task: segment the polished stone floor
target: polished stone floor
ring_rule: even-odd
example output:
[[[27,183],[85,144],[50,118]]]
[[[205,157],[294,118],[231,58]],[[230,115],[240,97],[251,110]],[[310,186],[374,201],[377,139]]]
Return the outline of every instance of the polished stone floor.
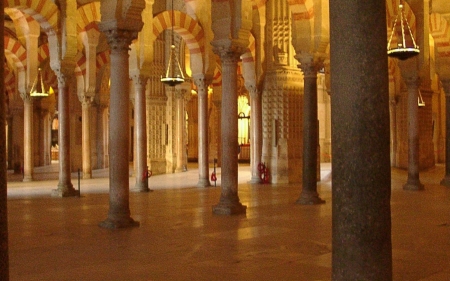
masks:
[[[212,214],[212,206],[219,202],[220,187],[196,188],[198,175],[194,165],[185,173],[154,176],[149,181],[152,193],[130,193],[131,217],[140,222],[140,226],[132,229],[109,230],[98,227],[98,223],[106,218],[108,210],[108,170],[94,171],[94,179],[81,179],[78,184],[77,173],[73,174],[72,183],[76,189],[80,188],[81,197],[67,198],[51,198],[50,193],[57,185],[57,165],[36,169],[35,181],[26,183],[20,182],[20,175],[9,174],[8,193],[10,280],[20,281],[83,280],[89,281],[106,280],[285,280],[307,281],[331,279],[331,186],[330,165],[324,164],[321,171],[322,180],[319,184],[319,193],[327,204],[316,206],[302,206],[294,204],[300,193],[299,185],[249,185],[250,171],[248,165],[241,165],[239,172],[239,194],[241,202],[247,206],[247,214],[239,216],[217,216]],[[420,173],[426,190],[418,192],[401,190],[406,178],[406,171],[392,169],[392,227],[394,280],[403,281],[450,281],[450,188],[438,186],[445,170],[442,165]],[[130,177],[130,187],[134,186],[134,178]]]

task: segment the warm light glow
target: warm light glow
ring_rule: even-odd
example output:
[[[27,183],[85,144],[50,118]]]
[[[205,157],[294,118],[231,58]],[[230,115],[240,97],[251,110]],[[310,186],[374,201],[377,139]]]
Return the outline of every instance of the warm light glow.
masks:
[[[42,69],[38,68],[38,72],[35,80],[30,91],[30,96],[33,97],[46,97],[50,94],[45,90],[44,82],[43,84],[43,79],[41,74],[41,70]]]

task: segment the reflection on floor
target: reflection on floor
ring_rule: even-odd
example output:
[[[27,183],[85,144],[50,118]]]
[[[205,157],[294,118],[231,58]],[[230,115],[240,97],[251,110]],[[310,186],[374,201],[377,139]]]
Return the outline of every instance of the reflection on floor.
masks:
[[[331,187],[330,164],[322,166],[322,180],[319,184],[319,192],[326,204],[318,206],[301,206],[294,204],[300,193],[300,185],[249,185],[250,171],[248,164],[239,167],[239,194],[241,202],[247,206],[247,214],[243,216],[215,216],[210,208],[218,202],[220,195],[220,180],[217,187],[197,188],[198,175],[195,166],[183,173],[150,177],[150,186],[154,193],[130,193],[131,216],[141,224],[138,228],[111,231],[97,227],[98,223],[106,218],[108,210],[108,170],[94,171],[94,179],[81,179],[79,185],[82,196],[74,198],[51,198],[50,193],[57,185],[57,166],[36,169],[35,178],[40,180],[23,184],[17,175],[9,175],[8,194],[10,269],[11,280],[21,281],[42,280],[219,280],[331,280]],[[426,190],[421,192],[402,191],[402,185],[406,180],[406,171],[392,169],[392,212],[394,280],[450,281],[450,188],[438,186],[445,170],[441,165],[420,174]],[[78,188],[77,173],[73,173],[72,183]],[[135,179],[130,176],[130,187],[134,186]]]

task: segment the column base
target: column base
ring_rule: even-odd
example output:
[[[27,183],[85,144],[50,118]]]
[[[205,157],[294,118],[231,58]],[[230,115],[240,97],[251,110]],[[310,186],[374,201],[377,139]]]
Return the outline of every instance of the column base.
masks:
[[[130,189],[130,191],[135,192],[150,192],[154,191],[152,190],[147,186],[149,185],[146,185],[140,182],[141,183],[136,183],[134,187],[135,188]]]
[[[424,190],[424,186],[419,180],[415,181],[410,181],[408,180],[406,184],[403,185],[403,189],[405,190],[414,191],[419,191]]]
[[[212,207],[213,214],[220,215],[235,215],[246,214],[246,210],[247,206],[243,205],[238,201],[239,202],[224,202],[222,199],[218,204]]]
[[[262,182],[259,176],[252,176],[251,180],[247,183],[254,184],[258,184],[262,183]]]
[[[450,175],[447,175],[441,180],[440,185],[448,187],[450,187]]]
[[[71,197],[80,196],[80,192],[79,191],[74,189],[72,185],[58,185],[58,188],[53,190],[52,191],[51,196],[54,197]]]
[[[135,221],[130,217],[126,217],[128,218],[115,219],[107,218],[106,220],[99,223],[99,227],[110,229],[127,228],[133,227],[137,227],[141,224],[139,222]]]
[[[317,192],[303,192],[303,190],[299,198],[296,202],[296,204],[303,205],[312,205],[325,204],[325,200],[321,199],[318,194]]]
[[[29,182],[33,181],[33,177],[31,176],[24,176],[22,181],[25,182]]]
[[[197,186],[197,187],[202,188],[210,187],[211,185],[211,184],[208,178],[205,179],[204,177],[203,179],[199,179]]]
[[[91,173],[87,173],[83,172],[83,174],[82,178],[85,179],[92,179],[92,174]]]

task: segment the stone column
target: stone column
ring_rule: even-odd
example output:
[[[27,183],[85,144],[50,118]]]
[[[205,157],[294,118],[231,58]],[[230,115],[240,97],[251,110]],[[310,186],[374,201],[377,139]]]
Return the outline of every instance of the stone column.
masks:
[[[128,155],[129,151],[128,147],[130,138],[129,133],[129,106],[130,102],[129,93],[129,79],[128,50],[132,40],[136,37],[136,32],[132,31],[110,28],[112,29],[102,28],[111,50],[110,59],[111,66],[110,75],[110,112],[109,137],[109,147],[110,151],[109,160],[109,179],[110,183],[109,192],[109,210],[107,219],[98,225],[105,228],[123,228],[128,227],[137,226],[140,224],[133,220],[130,215],[129,200],[129,159]]]
[[[8,236],[8,221],[7,198],[7,183],[6,150],[6,133],[3,126],[3,130],[0,130],[0,202],[0,280],[9,280],[9,271]],[[5,124],[6,107],[5,98],[5,90],[4,79],[0,79],[0,92],[3,93],[0,98],[0,124]],[[1,14],[0,27],[4,34],[4,1],[0,5]],[[4,77],[4,66],[0,70],[0,77]],[[0,57],[0,61],[4,61],[4,52],[1,52]],[[4,46],[3,33],[0,40],[0,45]]]
[[[256,87],[256,85],[248,85],[247,88],[249,92],[250,96],[250,104],[251,110],[250,117],[251,115],[250,137],[251,159],[250,158],[251,168],[251,178],[250,183],[261,183],[260,174],[258,167],[259,163],[261,163],[262,147],[262,108],[261,93]]]
[[[209,179],[209,151],[208,144],[209,146],[208,137],[209,128],[208,125],[208,96],[207,85],[210,81],[206,81],[204,75],[202,74],[198,76],[194,75],[194,81],[196,86],[198,90],[197,95],[198,93],[198,158],[199,180],[197,186],[200,187],[207,187],[211,186]]]
[[[444,86],[446,110],[445,111],[446,120],[445,129],[446,133],[445,140],[445,174],[443,179],[441,180],[440,185],[450,187],[450,80],[442,80],[443,88]]]
[[[83,179],[88,179],[92,178],[91,152],[91,143],[90,124],[91,120],[90,115],[90,111],[92,104],[93,98],[85,96],[81,98],[82,110],[82,159]]]
[[[184,172],[188,168],[184,165],[184,161],[185,145],[184,138],[185,116],[185,111],[184,107],[185,103],[184,98],[184,90],[180,89],[175,89],[176,105],[176,138],[177,142],[176,149],[176,162],[177,160],[175,172]]]
[[[319,63],[313,61],[313,56],[304,55],[299,57],[300,67],[304,75],[303,117],[303,163],[302,182],[303,184],[302,191],[299,198],[296,203],[299,204],[306,205],[321,204],[326,202],[320,198],[317,191],[317,181],[318,173],[317,169],[318,161],[318,127],[317,82],[317,74]]]
[[[133,191],[142,192],[149,192],[147,173],[148,168],[147,161],[147,141],[146,118],[146,85],[148,78],[140,75],[136,75],[132,77],[135,87],[135,102],[134,100],[135,116],[134,118],[135,122],[136,150],[136,156],[135,160],[136,166],[136,183]]]
[[[364,1],[330,0],[330,30],[331,90],[332,142],[333,148],[332,169],[332,281],[365,280],[392,281],[391,211],[390,206],[391,182],[391,172],[389,154],[389,108],[388,67],[386,49],[386,9],[384,0]],[[368,26],[371,32],[368,37]]]
[[[74,189],[71,180],[70,141],[70,101],[68,85],[68,77],[61,71],[57,71],[58,85],[58,118],[59,124],[58,133],[59,155],[59,181],[57,189],[52,191],[52,196],[61,197],[67,197],[79,195],[78,191]]]
[[[244,52],[239,52],[231,47],[229,48],[216,48],[214,51],[219,54],[222,64],[222,82],[223,92],[222,90],[221,125],[222,155],[221,183],[222,187],[220,200],[218,204],[213,207],[213,213],[221,215],[246,214],[246,206],[241,204],[238,195],[238,120],[237,97],[237,65],[240,55]]]
[[[24,102],[24,154],[23,177],[23,181],[26,182],[33,181],[33,166],[34,168],[33,153],[33,101],[29,94],[23,94],[22,98]]]
[[[420,82],[418,76],[411,76],[409,77],[405,77],[405,82],[407,87],[408,93],[407,103],[408,131],[408,176],[406,184],[402,185],[404,190],[424,190],[424,185],[420,183],[419,174],[419,141],[418,98],[418,93]]]

